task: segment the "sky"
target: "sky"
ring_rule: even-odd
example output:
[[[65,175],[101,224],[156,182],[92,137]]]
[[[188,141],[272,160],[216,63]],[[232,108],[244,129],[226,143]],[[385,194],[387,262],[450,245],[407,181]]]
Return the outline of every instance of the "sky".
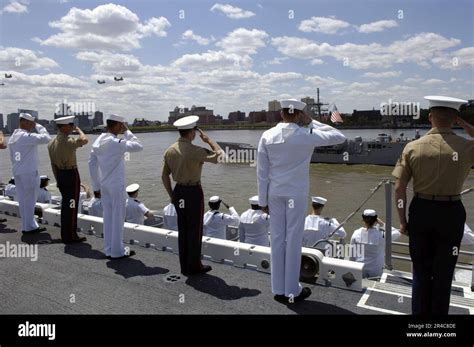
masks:
[[[289,98],[315,97],[318,87],[323,102],[335,103],[341,112],[377,108],[386,101],[420,102],[422,107],[428,106],[422,97],[426,95],[444,95],[474,100],[474,2],[469,0],[347,1],[262,1],[144,0],[132,1],[18,0],[0,0],[0,84],[0,113],[6,115],[20,108],[38,110],[40,118],[51,119],[58,103],[93,104],[97,110],[122,115],[131,121],[136,117],[165,121],[173,107],[206,106],[226,118],[229,112],[267,109],[269,100]],[[115,76],[122,76],[124,81],[114,81]],[[4,78],[5,73],[12,74],[12,78]]]

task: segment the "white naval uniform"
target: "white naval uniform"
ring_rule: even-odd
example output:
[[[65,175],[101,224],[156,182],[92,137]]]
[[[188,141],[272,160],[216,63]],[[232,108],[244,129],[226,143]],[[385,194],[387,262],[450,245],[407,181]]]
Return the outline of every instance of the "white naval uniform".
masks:
[[[95,198],[95,197],[91,199],[88,204],[88,214],[92,216],[101,217],[103,217],[103,212],[101,199],[99,198]]]
[[[5,195],[9,197],[13,200],[16,200],[16,186],[13,184],[7,184],[5,188]]]
[[[226,226],[237,226],[240,220],[239,216],[234,207],[230,207],[229,210],[232,214],[227,214],[220,212],[217,210],[211,210],[205,213],[203,219],[203,235],[205,236],[223,239],[226,239]]]
[[[93,144],[89,160],[89,167],[92,183],[93,191],[100,191],[103,210],[104,228],[104,242],[105,254],[114,258],[125,255],[125,251],[123,243],[123,230],[125,218],[126,202],[127,195],[125,189],[125,171],[124,154],[127,152],[137,152],[143,149],[142,145],[130,130],[125,130],[124,139],[120,139],[108,132],[100,135]]]
[[[177,212],[174,205],[170,202],[163,210],[163,214],[164,228],[170,230],[178,231],[177,216]]]
[[[311,247],[318,241],[327,237],[336,230],[340,223],[335,218],[329,219],[324,218],[318,215],[311,214],[306,217],[305,221],[303,237],[303,247]],[[332,235],[341,238],[346,238],[346,233],[343,227],[342,227]]]
[[[51,203],[51,193],[47,190],[44,188],[38,188],[38,195],[37,202],[42,203]]]
[[[31,133],[23,129],[16,129],[13,133],[8,142],[13,174],[15,180],[16,190],[16,198],[19,202],[19,206],[22,226],[22,231],[32,231],[39,227],[34,216],[35,205],[37,201],[38,189],[40,182],[40,178],[38,174],[38,158],[37,145],[46,144],[52,139],[46,129],[41,124],[36,124],[36,129],[38,133]]]
[[[244,212],[243,212],[240,218],[239,231],[239,241],[245,243],[256,245],[265,246],[269,246],[269,239],[268,235],[269,223],[269,215],[260,210],[250,209]]]
[[[126,202],[126,222],[137,224],[144,225],[145,218],[145,214],[150,211],[145,205],[136,199],[132,198],[129,197]]]
[[[309,189],[309,166],[314,147],[334,145],[345,141],[345,136],[335,128],[312,120],[308,128],[300,127],[294,123],[280,123],[263,133],[258,146],[257,162],[258,193],[260,206],[269,206],[270,215],[272,292],[277,295],[298,296],[302,289],[299,280],[301,257],[301,249],[307,200]]]
[[[351,245],[359,245],[363,246],[363,251],[350,259],[352,260],[364,263],[363,272],[363,277],[377,277],[381,276],[383,272],[385,252],[385,245],[384,230],[378,226],[373,227],[368,229],[364,227],[355,230],[351,239]],[[392,241],[396,240],[402,235],[398,229],[392,227]],[[356,251],[356,247],[353,251]]]

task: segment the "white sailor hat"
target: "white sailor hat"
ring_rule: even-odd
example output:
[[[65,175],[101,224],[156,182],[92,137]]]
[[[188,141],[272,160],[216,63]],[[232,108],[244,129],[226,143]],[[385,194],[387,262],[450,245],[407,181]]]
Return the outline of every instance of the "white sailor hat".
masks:
[[[299,101],[295,99],[288,99],[280,101],[280,103],[282,108],[296,109],[297,110],[303,111],[306,106],[306,103]]]
[[[20,113],[19,116],[19,118],[22,118],[29,121],[35,122],[35,116],[34,118],[31,114],[27,113]]]
[[[110,114],[107,118],[106,120],[111,120],[116,122],[125,123],[125,118],[114,114]]]
[[[66,117],[61,117],[54,120],[56,124],[66,125],[69,124],[74,124],[74,122],[75,116],[64,116]]]
[[[254,195],[256,196],[251,196],[253,197],[249,198],[249,203],[252,205],[258,205],[259,202],[258,195]]]
[[[429,101],[429,106],[430,108],[437,107],[444,107],[454,109],[458,111],[461,105],[466,103],[469,101],[460,99],[444,96],[426,96],[423,98]]]
[[[181,130],[189,129],[193,129],[196,125],[196,124],[199,119],[199,117],[195,115],[190,115],[192,116],[187,116],[179,119],[174,122],[173,125],[174,126]]]
[[[220,197],[218,196],[212,196],[209,198],[209,202],[214,203],[221,201]]]
[[[126,187],[126,192],[129,193],[133,193],[139,190],[140,185],[135,183],[133,184],[132,184]]]
[[[41,175],[40,178],[40,180],[50,180],[48,176],[46,175]]]
[[[313,197],[312,198],[312,203],[316,203],[318,204],[325,205],[327,201],[328,200],[322,197],[315,196]]]
[[[371,209],[365,209],[363,212],[363,216],[368,217],[373,217],[377,216],[377,214],[375,210]]]

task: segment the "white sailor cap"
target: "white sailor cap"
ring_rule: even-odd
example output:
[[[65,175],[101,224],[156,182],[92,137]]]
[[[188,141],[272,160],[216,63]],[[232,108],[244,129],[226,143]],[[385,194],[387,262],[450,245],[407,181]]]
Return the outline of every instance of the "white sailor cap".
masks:
[[[212,196],[209,198],[209,202],[214,203],[221,201],[220,197],[218,196]]]
[[[140,185],[135,183],[133,184],[132,184],[126,187],[126,192],[129,193],[133,193],[139,190]]]
[[[22,118],[29,121],[35,122],[35,116],[34,118],[31,114],[27,113],[20,113],[19,116],[19,118]]]
[[[199,117],[195,115],[190,115],[192,116],[187,116],[179,119],[174,122],[173,125],[174,126],[181,130],[189,129],[193,129],[196,125],[196,124],[199,119]]]
[[[74,124],[74,122],[75,116],[64,116],[66,117],[61,117],[54,120],[56,124],[66,125],[69,124]]]
[[[280,101],[280,103],[282,108],[296,109],[297,110],[303,111],[306,106],[306,103],[299,101],[295,99],[288,99]]]
[[[461,105],[466,103],[469,101],[460,99],[444,96],[426,96],[423,98],[429,101],[429,106],[430,108],[437,107],[444,107],[454,109],[458,112]]]
[[[249,203],[252,205],[258,205],[259,202],[258,195],[254,195],[256,196],[251,196],[253,197],[249,198]]]
[[[313,197],[312,198],[312,203],[316,203],[318,204],[325,205],[327,201],[328,200],[322,197],[315,196]]]
[[[116,122],[125,123],[125,118],[114,114],[110,114],[107,118],[106,120],[111,120]]]
[[[40,180],[50,180],[48,176],[46,175],[41,175],[40,178]]]
[[[363,216],[368,217],[373,217],[377,216],[377,214],[375,210],[371,209],[365,209],[363,212]]]

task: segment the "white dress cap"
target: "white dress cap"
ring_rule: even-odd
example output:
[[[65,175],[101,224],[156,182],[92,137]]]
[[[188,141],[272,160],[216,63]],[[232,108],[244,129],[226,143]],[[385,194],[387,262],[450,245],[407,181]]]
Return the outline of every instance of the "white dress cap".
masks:
[[[40,178],[40,180],[50,180],[48,176],[46,175],[41,175]]]
[[[187,116],[179,119],[174,122],[173,125],[179,129],[183,130],[188,129],[193,129],[196,125],[196,124],[199,119],[199,117],[194,115],[190,115],[192,116]]]
[[[295,99],[285,99],[287,100],[282,100],[280,103],[282,108],[287,108],[291,109],[292,108],[298,110],[303,111],[306,105],[306,103],[299,101]]]
[[[256,195],[250,198],[249,199],[249,203],[252,205],[258,205],[258,195]]]
[[[35,116],[34,118],[31,114],[27,113],[20,113],[19,116],[19,118],[21,118],[25,119],[29,121],[35,122]]]
[[[69,124],[74,124],[74,122],[75,116],[64,116],[66,117],[61,117],[54,120],[56,124],[66,125]]]
[[[126,187],[126,192],[129,193],[133,193],[139,190],[140,185],[135,183],[133,184],[132,184]]]
[[[212,196],[209,198],[209,202],[213,203],[221,201],[220,197],[218,196]]]
[[[366,209],[365,211],[364,209],[363,216],[369,217],[373,217],[377,216],[377,214],[375,210],[371,209]]]
[[[322,197],[314,196],[316,197],[312,197],[312,202],[315,203],[323,205],[325,205],[327,201],[328,200]]]
[[[125,118],[114,114],[110,114],[107,118],[106,120],[110,120],[122,123],[125,123]]]
[[[457,111],[459,111],[460,106],[468,102],[469,101],[465,100],[444,96],[426,96],[423,98],[429,101],[429,106],[430,108],[435,107],[443,107],[455,109]]]

